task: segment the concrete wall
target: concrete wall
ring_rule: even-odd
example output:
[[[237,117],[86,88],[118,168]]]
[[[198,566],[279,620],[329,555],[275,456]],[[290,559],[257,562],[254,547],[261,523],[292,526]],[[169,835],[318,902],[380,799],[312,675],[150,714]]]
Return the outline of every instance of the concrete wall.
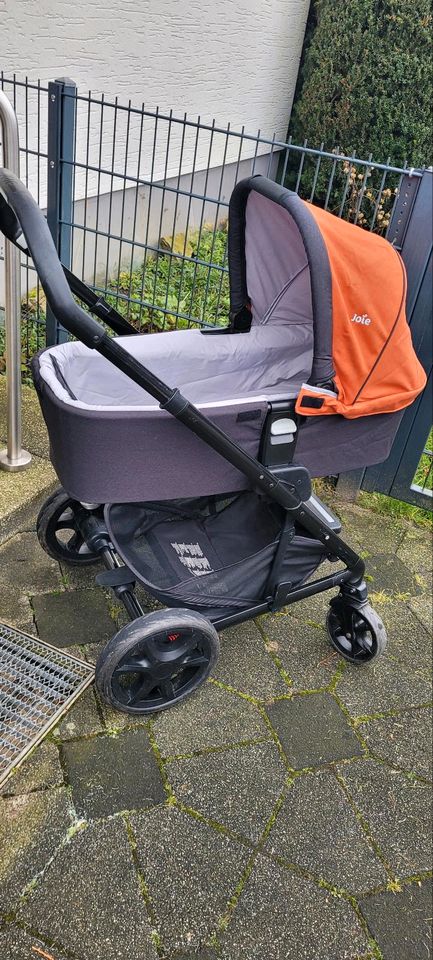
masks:
[[[79,93],[85,94],[90,89],[97,100],[103,92],[106,101],[142,107],[151,115],[133,114],[79,100],[77,104],[76,168],[75,175],[75,219],[82,223],[85,208],[88,226],[95,222],[97,197],[100,230],[107,226],[111,204],[111,233],[122,227],[126,237],[131,236],[131,219],[138,191],[137,237],[142,239],[150,195],[150,187],[133,188],[133,178],[188,184],[188,174],[195,165],[194,189],[217,194],[221,163],[226,165],[222,195],[228,196],[233,184],[233,170],[250,172],[249,157],[268,153],[270,147],[247,140],[201,130],[198,139],[196,127],[154,118],[156,106],[165,117],[187,117],[234,129],[285,140],[310,0],[193,0],[107,0],[93,3],[83,0],[0,0],[0,69],[6,78],[39,80],[45,85],[52,78],[70,76],[76,81]],[[47,151],[47,94],[16,88],[16,102],[22,147],[39,154]],[[46,161],[30,154],[22,158],[22,175],[43,208],[46,202]],[[149,242],[157,243],[160,234],[172,229],[174,194],[165,193],[162,227],[157,190],[152,191]],[[86,236],[85,273],[91,276],[94,257],[91,235]],[[106,244],[99,239],[97,253],[97,274],[105,273]],[[75,231],[75,267],[82,261],[82,231]],[[186,201],[179,201],[175,223],[181,231]],[[119,251],[114,242],[109,250],[110,272],[118,261]],[[112,172],[132,178],[125,194],[124,215],[122,223],[123,181]],[[201,218],[201,203],[192,203],[191,225]],[[103,174],[84,171],[85,165],[102,168]],[[205,219],[214,219],[215,207],[205,210]],[[13,87],[6,83],[4,89],[12,99]],[[212,180],[206,181],[206,168],[212,169]],[[123,264],[131,254],[121,250]],[[265,156],[257,170],[268,167]]]

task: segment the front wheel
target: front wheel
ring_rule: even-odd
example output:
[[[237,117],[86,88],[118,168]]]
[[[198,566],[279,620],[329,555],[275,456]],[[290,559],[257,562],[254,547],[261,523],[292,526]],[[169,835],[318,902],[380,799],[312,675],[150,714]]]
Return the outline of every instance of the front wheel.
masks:
[[[354,664],[364,664],[372,661],[384,651],[387,643],[387,635],[382,621],[374,609],[368,603],[358,604],[339,594],[330,601],[330,609],[327,615],[326,626],[331,645],[345,659]]]
[[[76,518],[76,513],[80,508],[80,504],[69,496],[63,488],[59,488],[44,502],[37,519],[36,530],[39,541],[45,552],[54,560],[76,566],[84,566],[95,564],[99,559],[98,555],[89,550],[80,532]]]
[[[150,714],[171,707],[187,698],[206,680],[218,656],[219,644],[217,632],[211,623],[199,613],[183,609],[169,609],[154,612],[138,618],[125,626],[112,638],[102,651],[96,665],[96,686],[103,700],[116,709],[134,715]]]

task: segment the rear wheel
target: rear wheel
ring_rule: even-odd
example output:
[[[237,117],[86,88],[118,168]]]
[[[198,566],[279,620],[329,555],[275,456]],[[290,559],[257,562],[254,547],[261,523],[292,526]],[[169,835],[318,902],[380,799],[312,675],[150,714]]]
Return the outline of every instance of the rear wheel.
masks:
[[[111,640],[102,651],[96,665],[96,686],[103,699],[115,709],[135,715],[150,714],[171,707],[187,698],[204,682],[216,661],[219,651],[218,635],[213,625],[200,614],[183,609],[166,609],[140,617],[123,627]]]
[[[59,488],[45,501],[38,515],[36,529],[39,541],[45,552],[52,558],[58,562],[63,562],[73,565],[88,565],[96,563],[99,559],[98,555],[89,550],[78,528],[76,520],[76,511],[80,508],[80,504],[68,496],[64,488]]]
[[[343,596],[337,596],[330,601],[331,608],[327,616],[326,625],[331,644],[347,661],[357,664],[364,664],[373,660],[385,650],[387,637],[384,625],[377,613],[368,603],[358,604],[352,602]]]

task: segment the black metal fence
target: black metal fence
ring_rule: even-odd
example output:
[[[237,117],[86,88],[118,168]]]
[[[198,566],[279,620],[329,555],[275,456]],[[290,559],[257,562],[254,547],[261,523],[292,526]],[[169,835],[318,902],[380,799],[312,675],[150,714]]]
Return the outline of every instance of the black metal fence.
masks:
[[[416,295],[412,296],[410,315],[414,340],[418,339],[423,362],[432,365],[425,352],[428,305],[418,294],[432,255],[428,228],[423,221],[426,243],[422,263],[414,254],[414,240],[406,241],[413,230],[415,210],[420,230],[420,200],[426,178],[431,182],[431,174],[358,157],[298,144],[211,123],[134,106],[79,92],[71,80],[59,80],[45,85],[1,77],[1,85],[12,101],[18,114],[21,136],[22,177],[45,211],[61,260],[116,305],[140,331],[224,323],[228,314],[227,220],[229,198],[236,181],[260,171],[335,214],[372,231],[386,235],[403,251]],[[47,307],[31,263],[23,261],[23,366],[38,347],[62,339],[64,334]],[[430,413],[423,408],[410,430],[418,436],[420,449],[411,455],[412,480],[431,425]],[[421,494],[411,491],[409,498],[426,497],[432,471]]]

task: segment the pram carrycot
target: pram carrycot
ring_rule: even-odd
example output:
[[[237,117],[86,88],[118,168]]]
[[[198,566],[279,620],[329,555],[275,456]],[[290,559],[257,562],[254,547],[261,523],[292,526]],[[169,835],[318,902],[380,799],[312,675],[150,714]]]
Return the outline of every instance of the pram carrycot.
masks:
[[[231,310],[229,327],[140,336],[68,271],[64,276],[42,214],[24,187],[8,171],[0,171],[0,226],[11,240],[23,232],[49,302],[61,323],[79,339],[43,351],[33,361],[33,373],[50,439],[53,463],[63,487],[43,506],[37,526],[41,544],[55,558],[85,564],[102,557],[108,570],[96,579],[114,590],[134,620],[110,641],[97,664],[97,683],[103,696],[120,709],[139,714],[170,706],[190,693],[208,674],[217,653],[217,630],[338,584],[327,621],[331,642],[342,655],[356,663],[369,661],[385,646],[384,626],[367,602],[363,560],[339,538],[339,521],[312,493],[310,478],[375,463],[387,456],[402,411],[422,389],[426,378],[413,350],[405,315],[405,272],[397,252],[386,242],[305,203],[294,194],[259,176],[240,182],[232,194],[229,217],[229,263]],[[171,609],[145,616],[133,591],[136,579]],[[304,583],[325,558],[344,561],[345,568],[312,583]],[[69,287],[117,333],[128,334],[115,338],[73,302]]]

